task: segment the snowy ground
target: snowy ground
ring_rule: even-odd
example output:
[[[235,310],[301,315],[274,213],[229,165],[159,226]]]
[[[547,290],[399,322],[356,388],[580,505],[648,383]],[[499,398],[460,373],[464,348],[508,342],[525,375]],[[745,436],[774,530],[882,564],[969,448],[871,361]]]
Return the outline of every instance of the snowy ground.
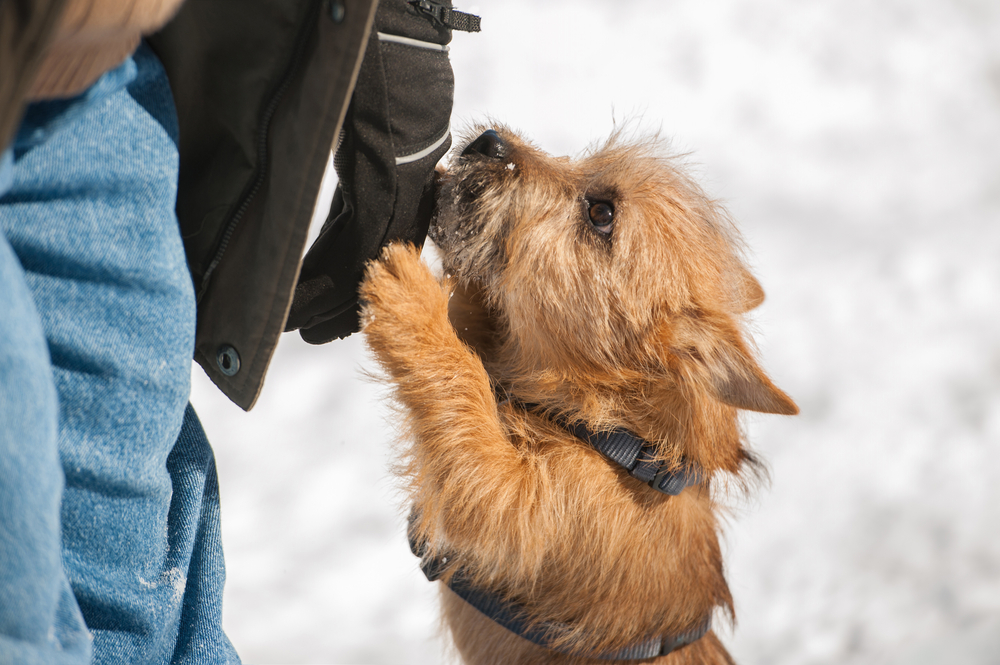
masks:
[[[730,580],[738,604],[739,626],[723,637],[740,663],[749,664],[998,664],[1000,660],[1000,3],[993,0],[842,0],[835,2],[709,0],[509,0],[461,8],[483,14],[483,34],[456,36],[451,53],[457,81],[455,126],[490,115],[529,134],[550,152],[574,154],[612,129],[612,120],[641,115],[644,126],[674,137],[676,149],[692,152],[708,190],[725,201],[740,222],[768,297],[755,322],[766,368],[803,408],[800,417],[755,416],[748,422],[752,441],[771,465],[773,484],[736,508],[726,534]],[[313,348],[288,335],[279,348],[259,404],[249,415],[230,405],[196,369],[194,399],[218,454],[229,577],[225,611],[227,632],[248,663],[428,664],[441,662],[433,586],[424,581],[405,545],[399,504],[387,472],[392,429],[359,338]]]

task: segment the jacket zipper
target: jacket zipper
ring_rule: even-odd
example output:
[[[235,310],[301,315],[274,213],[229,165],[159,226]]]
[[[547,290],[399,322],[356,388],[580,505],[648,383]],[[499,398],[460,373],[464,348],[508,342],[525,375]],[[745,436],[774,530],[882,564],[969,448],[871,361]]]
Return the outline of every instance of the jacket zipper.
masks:
[[[236,229],[265,180],[267,174],[268,140],[271,120],[284,96],[304,57],[305,45],[310,36],[311,28],[317,23],[318,13],[323,0],[315,0],[294,43],[292,58],[282,75],[261,117],[256,144],[258,161],[255,170],[256,174],[252,185],[227,223],[214,256],[203,276],[197,296],[198,305],[207,291],[212,274],[219,264]]]

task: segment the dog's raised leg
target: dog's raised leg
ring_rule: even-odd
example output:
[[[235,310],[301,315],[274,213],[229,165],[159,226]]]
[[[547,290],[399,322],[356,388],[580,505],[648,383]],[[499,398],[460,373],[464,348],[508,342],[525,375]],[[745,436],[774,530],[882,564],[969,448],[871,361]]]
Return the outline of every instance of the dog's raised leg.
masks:
[[[525,538],[537,543],[539,525],[522,506],[533,503],[539,475],[524,467],[524,456],[512,445],[500,420],[491,383],[479,357],[459,339],[448,317],[449,284],[438,283],[413,247],[389,246],[378,261],[370,265],[360,294],[366,303],[362,316],[368,345],[393,381],[397,398],[405,410],[414,447],[411,453],[416,486],[422,487],[420,501],[425,514],[436,514],[449,526],[447,538],[458,549],[480,549],[503,533],[515,550]]]

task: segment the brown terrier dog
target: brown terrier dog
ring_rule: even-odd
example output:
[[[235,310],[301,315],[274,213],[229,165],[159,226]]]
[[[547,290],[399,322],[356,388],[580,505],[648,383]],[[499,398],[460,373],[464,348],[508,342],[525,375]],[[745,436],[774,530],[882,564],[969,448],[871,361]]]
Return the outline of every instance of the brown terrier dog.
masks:
[[[576,161],[548,156],[508,129],[476,130],[442,177],[432,235],[441,249],[446,278],[436,280],[413,247],[391,246],[369,268],[362,289],[367,343],[391,378],[408,427],[405,472],[413,504],[409,536],[429,578],[444,581],[443,610],[461,658],[470,664],[591,663],[628,660],[677,665],[733,662],[709,626],[713,611],[734,612],[724,574],[710,480],[718,472],[737,477],[755,464],[741,437],[736,410],[797,414],[796,404],[763,374],[748,345],[741,315],[763,301],[763,291],[741,261],[738,236],[721,210],[651,141],[631,144],[618,136]]]

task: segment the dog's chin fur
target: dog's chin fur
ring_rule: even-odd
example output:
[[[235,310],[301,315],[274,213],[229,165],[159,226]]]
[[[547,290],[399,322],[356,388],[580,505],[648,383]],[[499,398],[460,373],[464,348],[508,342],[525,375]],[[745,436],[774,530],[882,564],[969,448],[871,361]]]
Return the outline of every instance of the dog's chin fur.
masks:
[[[760,369],[743,328],[742,315],[763,301],[763,292],[742,261],[739,236],[723,211],[683,173],[658,140],[627,141],[619,134],[576,160],[549,156],[504,127],[495,127],[505,146],[501,159],[461,151],[486,128],[475,127],[440,176],[438,210],[431,229],[448,277],[435,281],[412,248],[392,247],[369,269],[363,288],[367,341],[393,381],[407,420],[409,446],[404,470],[419,516],[413,528],[432,556],[447,554],[464,572],[477,585],[522,604],[531,620],[568,625],[563,646],[601,651],[631,645],[651,635],[684,633],[718,609],[732,617],[732,600],[723,572],[709,479],[716,471],[737,476],[753,465],[737,421],[737,409],[793,414],[798,408]],[[557,418],[585,421],[594,430],[623,426],[656,445],[665,464],[701,468],[707,480],[673,498],[658,493],[618,469],[555,423]],[[526,642],[485,619],[455,596],[446,593],[443,609],[460,652],[468,663],[584,663],[587,658],[562,656]],[[727,663],[730,659],[712,632],[661,660],[666,663]],[[613,207],[613,227],[597,229],[587,212],[596,201]]]

